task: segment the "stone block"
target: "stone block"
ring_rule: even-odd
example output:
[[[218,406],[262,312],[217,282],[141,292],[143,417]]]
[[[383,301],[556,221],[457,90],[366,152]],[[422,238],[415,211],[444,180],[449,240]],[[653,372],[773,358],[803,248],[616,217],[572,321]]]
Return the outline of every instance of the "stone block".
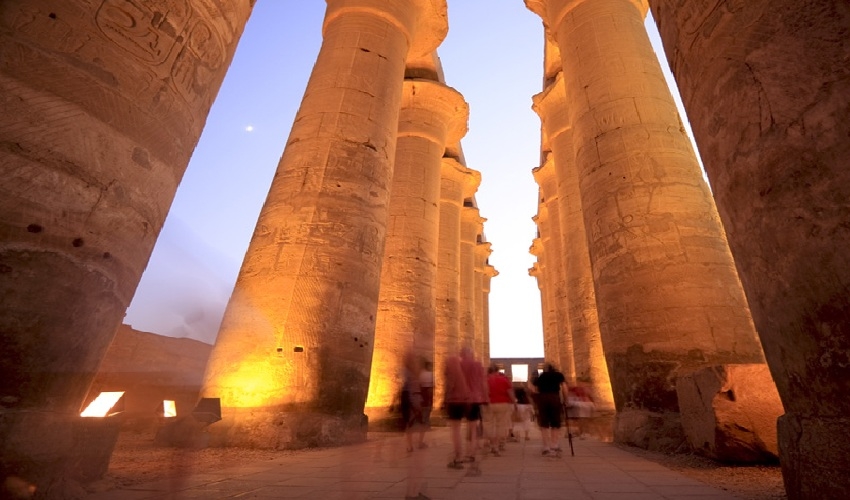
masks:
[[[675,412],[653,412],[642,409],[625,409],[617,413],[614,423],[614,442],[621,443],[653,451],[668,453],[679,452],[687,445],[686,439],[683,433],[679,414]]]
[[[676,387],[683,427],[689,443],[698,453],[720,461],[734,463],[770,463],[778,461],[777,419],[784,411],[774,383],[766,364],[729,364],[711,366],[677,378]]]

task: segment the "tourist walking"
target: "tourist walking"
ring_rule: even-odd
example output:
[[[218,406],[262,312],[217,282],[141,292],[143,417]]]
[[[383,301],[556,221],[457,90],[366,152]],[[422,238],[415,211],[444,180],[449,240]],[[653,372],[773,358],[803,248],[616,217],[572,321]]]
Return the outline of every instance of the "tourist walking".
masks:
[[[541,453],[545,456],[559,456],[561,452],[559,441],[562,418],[562,405],[566,400],[566,381],[562,373],[556,369],[552,363],[546,363],[543,370],[533,383],[537,394],[537,408],[538,424],[541,430],[543,449]]]
[[[448,464],[448,468],[463,469],[463,460],[461,434],[461,427],[463,419],[467,411],[467,406],[470,401],[470,393],[461,365],[461,360],[458,355],[446,357],[444,369],[444,408],[450,431],[453,454]]]
[[[465,461],[472,463],[471,474],[478,470],[477,458],[481,436],[480,432],[482,407],[487,404],[489,392],[485,370],[481,362],[476,359],[471,348],[465,347],[461,349],[460,358],[461,367],[469,392],[469,403],[465,417],[467,422],[468,437]]]
[[[512,381],[493,364],[488,369],[487,381],[489,396],[489,403],[486,407],[483,420],[485,429],[485,436],[489,442],[490,453],[498,457],[505,448],[505,443],[507,439],[511,421],[511,416],[516,401]]]

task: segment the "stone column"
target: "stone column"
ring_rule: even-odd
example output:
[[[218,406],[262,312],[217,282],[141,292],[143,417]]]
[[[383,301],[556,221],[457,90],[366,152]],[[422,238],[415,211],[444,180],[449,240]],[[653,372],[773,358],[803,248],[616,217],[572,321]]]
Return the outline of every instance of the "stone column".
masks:
[[[391,168],[395,152],[406,57],[433,52],[447,31],[445,2],[423,0],[386,3],[375,0],[329,0],[323,28],[323,43],[230,300],[205,374],[202,395],[221,399],[223,421],[209,427],[213,443],[272,448],[342,443],[364,439],[363,411],[367,394],[387,219]]]
[[[567,104],[562,72],[558,72],[553,81],[544,91],[534,97],[534,108],[540,117],[552,152],[551,158],[556,174],[559,206],[561,211],[562,240],[564,244],[565,274],[567,296],[565,302],[570,331],[572,338],[576,377],[579,381],[589,383],[598,410],[614,410],[613,394],[600,335],[595,292],[588,250],[579,190],[579,180],[575,160],[572,129],[567,116]]]
[[[457,354],[462,346],[461,339],[460,319],[461,315],[460,292],[461,257],[461,213],[465,199],[473,197],[482,179],[479,172],[466,168],[456,158],[443,157],[442,162],[440,200],[438,259],[437,265],[436,314],[436,331],[434,361],[435,385],[435,401],[442,401],[443,393],[443,367],[447,355]]]
[[[475,272],[474,287],[475,315],[475,351],[479,356],[483,363],[485,359],[485,354],[488,350],[489,341],[485,326],[485,311],[483,298],[484,282],[484,275],[486,271],[487,260],[492,252],[491,247],[491,242],[478,242],[474,250],[475,254]],[[479,235],[484,234],[480,230]]]
[[[786,412],[779,422],[780,459],[789,498],[842,498],[850,492],[850,398],[850,320],[850,225],[850,170],[846,167],[850,152],[850,115],[846,99],[850,92],[850,46],[846,43],[850,14],[842,2],[806,2],[753,0],[725,6],[702,0],[686,2],[652,1],[652,9],[696,137],[767,358]]]
[[[461,347],[468,346],[475,349],[475,248],[477,244],[478,226],[481,219],[478,208],[474,207],[470,201],[465,200],[461,213],[461,239],[460,254],[461,258],[460,275],[460,341]]]
[[[645,423],[649,412],[671,412],[668,416],[675,419],[678,406],[674,384],[675,376],[712,364],[760,362],[763,358],[717,212],[643,26],[646,2],[635,0],[527,0],[527,4],[540,14],[559,45],[568,104],[567,117],[572,126],[583,213],[594,279],[601,333],[617,409],[633,409],[635,414],[621,420],[623,436]]]
[[[550,292],[552,313],[558,344],[557,356],[551,358],[565,376],[569,384],[574,384],[576,379],[574,349],[574,342],[569,323],[569,306],[565,281],[566,270],[565,265],[567,247],[563,246],[562,235],[563,223],[560,214],[560,200],[558,192],[558,181],[551,153],[547,153],[541,166],[532,169],[532,173],[539,187],[539,203],[544,208],[539,210],[538,221],[546,256],[547,268],[550,278],[547,283],[551,288]],[[548,143],[548,138],[543,141]]]
[[[404,83],[389,207],[389,218],[382,270],[371,372],[366,412],[371,421],[385,418],[402,382],[403,356],[410,349],[430,360],[434,360],[435,321],[439,224],[439,205],[442,157],[447,143],[456,143],[466,132],[468,106],[459,92],[436,81],[407,79]]]
[[[549,361],[557,361],[560,353],[560,344],[558,334],[556,316],[549,269],[548,258],[542,236],[537,236],[528,251],[538,259],[534,266],[535,272],[532,276],[536,276],[541,295],[544,358]],[[539,214],[532,218],[538,226],[538,235],[541,235]],[[539,206],[539,212],[545,211],[545,207]]]
[[[489,296],[491,289],[491,280],[499,274],[495,267],[487,263],[484,268],[483,277],[483,286],[482,301],[483,313],[484,335],[484,351],[481,357],[489,364],[491,357],[490,317],[489,300]]]
[[[38,1],[7,0],[0,8],[0,177],[0,344],[4,353],[0,358],[0,421],[0,468],[34,484],[40,496],[62,495],[82,474],[78,458],[83,444],[90,455],[100,445],[97,426],[108,424],[101,419],[79,418],[87,391],[129,305],[251,10],[250,0],[228,2],[227,7],[212,3],[165,1],[156,3]],[[109,459],[115,435],[98,459]]]

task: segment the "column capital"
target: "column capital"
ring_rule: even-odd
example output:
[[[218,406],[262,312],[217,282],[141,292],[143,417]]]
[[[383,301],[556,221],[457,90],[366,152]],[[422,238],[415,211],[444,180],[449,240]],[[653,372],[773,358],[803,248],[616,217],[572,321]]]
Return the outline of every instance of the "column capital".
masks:
[[[400,31],[404,33],[408,41],[408,53],[411,57],[418,58],[423,57],[436,50],[445,38],[448,32],[448,17],[446,0],[397,0],[390,2],[383,0],[327,0],[328,5],[323,24],[323,33],[331,23],[341,16],[352,12],[364,14],[369,14],[382,19],[396,26]]]
[[[543,126],[545,137],[544,141],[548,141],[571,128],[567,111],[567,99],[565,85],[563,75],[563,71],[557,73],[553,82],[542,91],[532,97],[532,108],[540,118]]]
[[[538,288],[542,288],[541,278],[542,272],[540,267],[536,261],[528,271],[529,276],[536,278],[538,284]]]
[[[532,243],[529,249],[529,253],[536,257],[540,257],[543,252],[543,245],[541,237],[537,237],[532,240]]]
[[[527,8],[542,18],[545,27],[548,32],[554,26],[558,26],[566,15],[576,7],[591,0],[525,0],[525,4]],[[648,0],[621,0],[632,5],[638,10],[642,18],[645,18],[649,9]]]
[[[458,142],[466,134],[468,127],[469,108],[462,95],[454,89],[441,83],[424,79],[404,79],[398,130],[398,137],[411,136],[420,136],[425,137],[437,144],[450,144]]]
[[[476,245],[474,249],[476,258],[480,259],[481,265],[483,266],[486,260],[492,253],[492,242],[481,242]]]

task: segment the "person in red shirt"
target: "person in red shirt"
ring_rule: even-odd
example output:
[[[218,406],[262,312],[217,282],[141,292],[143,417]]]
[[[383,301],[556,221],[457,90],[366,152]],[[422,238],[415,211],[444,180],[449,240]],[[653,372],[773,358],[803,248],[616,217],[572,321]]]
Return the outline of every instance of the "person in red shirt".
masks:
[[[504,451],[511,420],[511,414],[517,402],[511,381],[494,365],[488,368],[487,380],[489,396],[489,404],[484,416],[485,435],[488,439],[491,453],[496,456],[500,456],[500,451]]]

